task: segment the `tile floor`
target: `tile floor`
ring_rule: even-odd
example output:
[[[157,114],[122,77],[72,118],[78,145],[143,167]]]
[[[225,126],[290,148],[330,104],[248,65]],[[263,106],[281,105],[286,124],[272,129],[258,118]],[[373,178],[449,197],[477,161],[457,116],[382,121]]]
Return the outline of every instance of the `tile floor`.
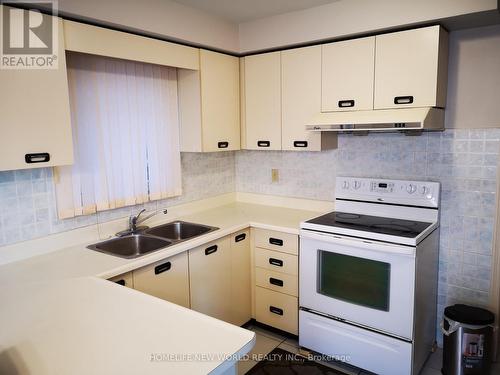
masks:
[[[252,325],[246,328],[256,332],[256,343],[253,349],[249,355],[250,360],[243,360],[238,363],[238,375],[243,375],[253,367],[260,360],[274,349],[278,347],[293,353],[298,353],[299,349],[297,340],[286,337],[274,332],[269,331],[259,326]],[[442,357],[442,349],[439,349],[431,355],[422,371],[419,375],[441,375]],[[351,366],[327,363],[323,363],[344,372],[349,375],[362,375],[367,373]],[[500,362],[494,364],[491,375],[500,375]]]

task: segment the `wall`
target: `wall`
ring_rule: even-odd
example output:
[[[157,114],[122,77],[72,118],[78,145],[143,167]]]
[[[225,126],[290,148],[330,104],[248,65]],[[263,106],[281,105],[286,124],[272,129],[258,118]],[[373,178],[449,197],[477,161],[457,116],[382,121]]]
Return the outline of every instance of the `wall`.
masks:
[[[150,210],[160,209],[173,205],[234,191],[234,152],[204,154],[182,153],[182,180],[183,192],[182,196],[149,203],[144,206],[135,206],[101,212],[95,215],[84,216],[71,219],[61,220],[57,218],[54,188],[51,168],[0,172],[0,246],[12,243],[35,238],[72,229],[127,216],[138,211],[144,207]]]
[[[337,175],[438,181],[442,183],[441,232],[439,270],[439,294],[438,305],[439,321],[445,306],[458,302],[464,302],[486,306],[489,302],[490,291],[494,218],[496,210],[495,196],[497,189],[496,183],[500,141],[500,129],[483,130],[448,130],[442,133],[424,133],[420,138],[396,134],[371,134],[367,136],[339,135],[339,149],[320,153],[309,152],[305,153],[262,151],[245,151],[236,154],[236,191],[278,195],[325,200],[333,200],[335,193],[335,179]],[[271,168],[277,168],[280,172],[280,182],[271,183]]]

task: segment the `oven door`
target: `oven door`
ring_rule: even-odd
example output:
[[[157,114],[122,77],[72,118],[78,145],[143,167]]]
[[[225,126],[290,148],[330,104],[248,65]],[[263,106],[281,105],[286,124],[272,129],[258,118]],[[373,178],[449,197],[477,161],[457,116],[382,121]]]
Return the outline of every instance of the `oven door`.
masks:
[[[412,340],[413,330],[415,265],[415,247],[390,244],[301,230],[300,244],[300,307],[311,310],[406,339]]]

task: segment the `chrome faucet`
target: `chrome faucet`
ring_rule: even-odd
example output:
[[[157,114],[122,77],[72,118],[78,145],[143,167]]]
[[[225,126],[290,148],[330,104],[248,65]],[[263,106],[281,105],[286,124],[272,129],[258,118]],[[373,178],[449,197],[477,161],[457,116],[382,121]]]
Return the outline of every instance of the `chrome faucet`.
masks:
[[[130,215],[129,220],[129,225],[128,229],[117,233],[116,235],[120,237],[136,233],[143,230],[148,229],[148,226],[137,226],[154,216],[161,212],[160,211],[156,211],[144,217],[140,217],[147,209],[143,209],[136,215]],[[167,214],[167,209],[161,211],[165,214]]]

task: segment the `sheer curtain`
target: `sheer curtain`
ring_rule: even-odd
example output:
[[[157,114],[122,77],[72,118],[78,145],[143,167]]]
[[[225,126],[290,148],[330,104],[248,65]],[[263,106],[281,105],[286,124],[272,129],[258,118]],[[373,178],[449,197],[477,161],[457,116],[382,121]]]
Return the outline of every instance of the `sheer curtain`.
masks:
[[[181,194],[181,181],[177,84],[176,69],[162,66],[77,53],[70,53],[67,59],[68,75],[75,155],[75,165],[59,167],[56,172],[56,192],[59,218],[67,218],[174,196]]]

